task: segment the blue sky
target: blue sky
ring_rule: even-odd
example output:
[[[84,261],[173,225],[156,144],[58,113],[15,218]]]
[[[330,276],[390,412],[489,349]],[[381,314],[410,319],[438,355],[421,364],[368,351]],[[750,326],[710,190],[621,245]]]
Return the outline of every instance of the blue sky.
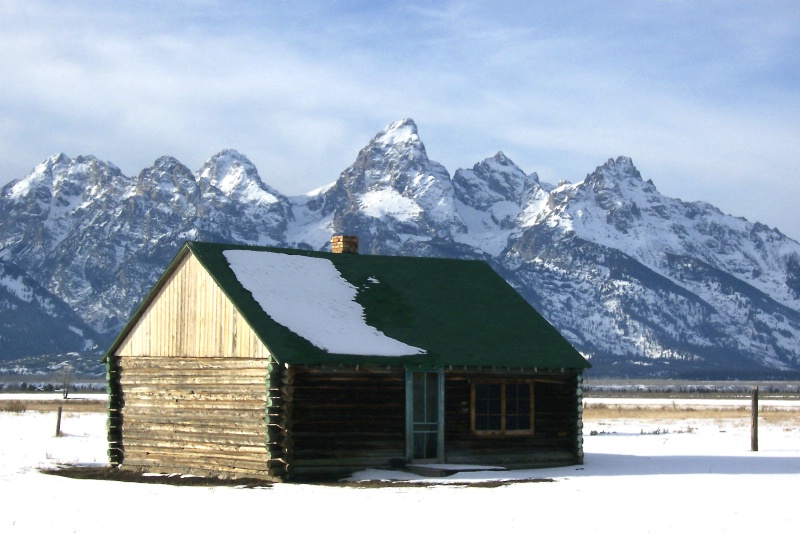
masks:
[[[253,160],[264,180],[285,194],[298,194],[334,181],[375,133],[396,119],[412,117],[430,156],[453,172],[502,151],[527,172],[537,172],[545,182],[578,181],[609,158],[625,154],[665,195],[709,202],[729,213],[773,226],[800,240],[800,59],[800,3],[795,1],[509,2],[419,2],[339,1],[291,2],[139,1],[135,2],[0,0],[0,184],[23,177],[38,163],[54,153],[93,154],[134,176],[162,155],[173,155],[194,171],[220,149],[235,148]]]

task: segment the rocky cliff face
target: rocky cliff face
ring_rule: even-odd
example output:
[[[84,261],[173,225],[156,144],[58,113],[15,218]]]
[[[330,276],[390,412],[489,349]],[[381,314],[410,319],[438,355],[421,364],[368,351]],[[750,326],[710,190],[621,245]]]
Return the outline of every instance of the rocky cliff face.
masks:
[[[81,352],[94,350],[103,337],[91,329],[67,304],[44,289],[21,269],[0,260],[0,354],[14,354],[18,357],[22,357],[69,352]]]
[[[598,364],[630,368],[634,364],[650,370],[699,367],[722,375],[728,370],[753,366],[793,368],[799,364],[796,345],[800,302],[791,288],[791,266],[798,254],[798,244],[774,230],[725,215],[707,203],[687,203],[662,196],[651,182],[644,182],[629,158],[609,160],[577,185],[566,185],[552,192],[550,205],[539,213],[537,222],[528,228],[514,246],[524,278],[522,290],[533,289],[542,299],[541,307],[552,309],[551,320],[575,338],[576,345],[593,346]],[[558,290],[537,280],[558,277]]]
[[[580,350],[591,358],[597,374],[728,377],[800,370],[800,244],[763,225],[728,216],[707,203],[687,203],[661,195],[652,182],[644,180],[629,158],[610,159],[579,182],[554,187],[541,183],[535,173],[527,174],[501,152],[451,176],[443,166],[429,159],[414,122],[408,119],[393,123],[376,135],[332,185],[302,196],[287,198],[263,182],[252,162],[233,150],[220,151],[195,174],[173,158],[163,157],[135,178],[125,176],[113,165],[89,156],[71,159],[61,153],[42,163],[27,177],[0,190],[0,259],[28,271],[34,281],[74,309],[88,328],[113,337],[184,241],[190,239],[325,249],[333,232],[359,235],[362,253],[480,258],[489,262]]]
[[[399,253],[416,254],[420,252],[418,246],[423,242],[433,245],[442,242],[452,242],[452,231],[461,224],[454,207],[454,187],[449,174],[443,166],[428,158],[413,121],[407,119],[392,124],[376,136],[359,153],[354,164],[343,172],[333,187],[325,193],[325,205],[320,214],[332,216],[332,231],[359,234],[362,248],[366,253]]]

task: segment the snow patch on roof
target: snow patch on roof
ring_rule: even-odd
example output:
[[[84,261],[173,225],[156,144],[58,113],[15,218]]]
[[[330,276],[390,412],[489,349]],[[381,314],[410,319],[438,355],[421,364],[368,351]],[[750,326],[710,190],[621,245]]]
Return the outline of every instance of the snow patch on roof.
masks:
[[[246,250],[228,250],[223,252],[237,278],[244,288],[250,291],[256,301],[271,318],[324,351],[335,354],[387,356],[420,355],[426,351],[391,338],[365,322],[365,313],[363,307],[355,301],[357,289],[342,277],[331,261],[321,258]]]

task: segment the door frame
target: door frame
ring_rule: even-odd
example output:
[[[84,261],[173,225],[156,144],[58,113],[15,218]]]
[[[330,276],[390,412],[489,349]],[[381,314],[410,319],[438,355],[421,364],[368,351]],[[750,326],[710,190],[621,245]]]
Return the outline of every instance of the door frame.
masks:
[[[406,456],[407,462],[412,464],[435,463],[445,463],[444,447],[445,442],[444,433],[444,404],[444,386],[445,378],[443,368],[406,368],[405,375],[406,413]],[[414,393],[413,378],[416,373],[437,374],[437,449],[436,458],[414,459],[414,432]]]

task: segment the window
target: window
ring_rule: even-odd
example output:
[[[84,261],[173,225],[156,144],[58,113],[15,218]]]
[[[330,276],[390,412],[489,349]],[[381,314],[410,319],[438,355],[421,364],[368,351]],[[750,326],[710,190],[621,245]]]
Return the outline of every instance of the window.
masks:
[[[472,431],[476,434],[483,435],[533,435],[533,383],[522,381],[486,381],[484,382],[473,382],[471,396]]]

